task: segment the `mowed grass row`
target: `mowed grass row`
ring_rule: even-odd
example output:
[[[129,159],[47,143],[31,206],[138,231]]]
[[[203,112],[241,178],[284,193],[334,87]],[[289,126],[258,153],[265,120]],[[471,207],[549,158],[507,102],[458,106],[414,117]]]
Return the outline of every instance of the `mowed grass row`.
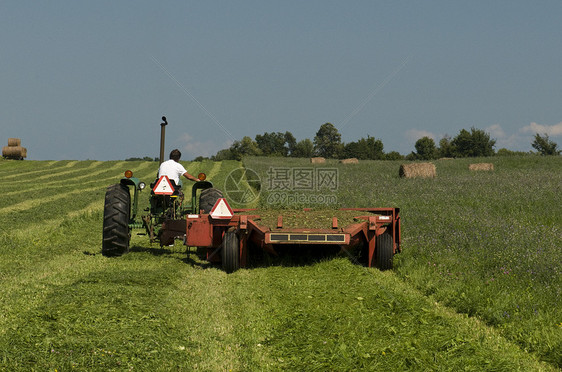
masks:
[[[457,311],[474,317],[499,330],[504,336],[556,366],[562,368],[562,249],[562,157],[499,157],[480,159],[460,159],[435,161],[438,176],[434,179],[400,179],[397,173],[401,162],[383,161],[366,161],[356,165],[343,165],[333,161],[322,165],[313,165],[302,160],[251,158],[246,161],[246,166],[257,171],[265,181],[261,200],[267,200],[269,180],[272,168],[333,168],[338,170],[339,182],[336,192],[324,189],[322,193],[333,193],[337,198],[337,203],[331,207],[400,207],[402,220],[403,254],[396,256],[395,272],[406,281],[434,300]],[[496,166],[494,172],[470,172],[467,165],[478,162],[492,162]]]
[[[24,215],[31,219],[31,232],[20,224],[15,226],[6,218],[1,226],[13,226],[16,230],[5,228],[0,235],[0,366],[8,370],[129,370],[161,369],[208,370],[271,370],[286,369],[309,370],[348,370],[358,368],[377,370],[431,369],[502,370],[548,370],[552,368],[476,319],[457,315],[390,273],[382,273],[351,264],[345,257],[302,266],[258,267],[229,275],[201,261],[192,253],[186,257],[184,247],[152,247],[145,236],[133,235],[133,252],[116,260],[100,256],[103,195],[108,182],[100,182],[101,193],[74,194],[60,206],[57,223],[49,229],[40,229],[49,219],[43,216],[49,203],[39,213]],[[218,186],[239,163],[223,163],[218,168],[210,167],[211,180]],[[190,173],[209,166],[193,163],[186,164]],[[148,184],[154,177],[155,169],[145,168]],[[0,162],[0,172],[6,172],[5,163]],[[17,174],[17,168],[4,174]],[[67,190],[62,184],[59,193]]]
[[[270,267],[245,270],[229,275],[200,261],[192,252],[187,258],[183,247],[150,248],[143,237],[134,236],[134,252],[118,259],[105,259],[95,247],[99,239],[99,234],[85,233],[80,241],[64,241],[61,237],[86,231],[102,216],[96,213],[60,228],[61,236],[44,237],[34,243],[18,247],[19,254],[29,256],[29,267],[2,280],[2,315],[0,326],[0,362],[8,370],[214,370],[348,370],[361,368],[371,370],[411,370],[444,369],[459,370],[550,370],[547,365],[541,364],[490,329],[474,320],[454,314],[426,299],[392,274],[365,269],[341,258],[301,267]]]

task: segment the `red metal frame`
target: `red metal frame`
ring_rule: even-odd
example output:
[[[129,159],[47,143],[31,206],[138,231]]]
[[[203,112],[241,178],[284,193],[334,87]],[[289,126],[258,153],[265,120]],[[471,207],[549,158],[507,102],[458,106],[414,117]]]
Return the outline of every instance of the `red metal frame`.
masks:
[[[225,232],[230,228],[235,227],[238,233],[240,244],[240,267],[247,267],[248,243],[251,242],[258,247],[275,255],[275,245],[283,244],[339,245],[342,250],[346,250],[360,243],[368,244],[368,267],[375,265],[376,237],[388,231],[393,235],[393,253],[400,252],[401,234],[399,208],[344,208],[340,210],[363,212],[356,218],[363,221],[351,224],[344,227],[339,227],[337,217],[332,217],[332,229],[304,229],[284,228],[282,214],[278,218],[276,229],[263,226],[256,222],[260,215],[249,214],[256,210],[250,209],[234,209],[234,216],[230,219],[212,219],[209,214],[187,215],[187,222],[185,244],[189,246],[207,248],[207,260],[214,262],[220,262],[220,256],[217,252],[221,245]]]

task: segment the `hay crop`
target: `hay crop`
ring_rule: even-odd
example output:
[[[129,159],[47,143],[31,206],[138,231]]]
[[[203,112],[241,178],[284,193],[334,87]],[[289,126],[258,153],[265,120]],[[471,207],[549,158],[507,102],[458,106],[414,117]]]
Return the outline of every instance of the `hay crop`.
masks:
[[[469,170],[472,171],[493,171],[494,169],[494,165],[491,163],[472,163],[474,164],[469,164]]]
[[[17,159],[21,159],[26,157],[27,155],[27,149],[20,146],[4,146],[2,149],[2,156],[8,158]]]
[[[27,150],[25,147],[21,147],[21,139],[17,138],[8,138],[8,146],[4,146],[2,149],[2,156],[6,158],[21,160],[27,157]]]
[[[325,163],[326,161],[326,159],[322,157],[314,157],[310,159],[311,163],[314,164],[318,164]]]
[[[297,228],[320,229],[331,229],[332,225],[332,217],[338,217],[338,227],[341,228],[354,223],[359,223],[363,220],[356,220],[355,217],[373,215],[366,211],[328,209],[322,210],[299,210],[295,209],[281,210],[271,210],[266,209],[254,211],[251,213],[261,217],[255,221],[260,225],[268,227],[272,230],[276,230],[278,216],[282,216],[283,228]]]
[[[8,141],[8,146],[21,146],[21,139],[17,138],[9,138]]]
[[[344,159],[340,160],[340,163],[345,164],[358,164],[359,162],[360,161],[356,158],[347,158],[349,159]]]
[[[436,166],[432,163],[412,163],[410,164],[404,164],[400,165],[399,174],[400,177],[411,178],[436,178]]]

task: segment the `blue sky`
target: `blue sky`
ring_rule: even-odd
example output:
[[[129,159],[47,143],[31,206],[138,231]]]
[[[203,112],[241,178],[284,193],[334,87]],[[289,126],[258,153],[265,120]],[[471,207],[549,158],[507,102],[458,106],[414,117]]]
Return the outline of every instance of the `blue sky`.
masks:
[[[339,130],[345,143],[370,135],[382,140],[386,151],[412,152],[416,140],[426,134],[437,141],[447,134],[454,137],[461,129],[474,127],[488,131],[497,141],[496,147],[529,152],[534,133],[548,133],[550,138],[562,146],[562,1],[208,1],[68,1],[42,2],[0,1],[0,142],[17,136],[28,150],[28,160],[92,159],[107,160],[159,155],[160,116],[168,116],[166,151],[179,147],[185,160],[212,155],[235,140],[265,132],[290,131],[298,139],[313,138],[320,125],[331,121]]]

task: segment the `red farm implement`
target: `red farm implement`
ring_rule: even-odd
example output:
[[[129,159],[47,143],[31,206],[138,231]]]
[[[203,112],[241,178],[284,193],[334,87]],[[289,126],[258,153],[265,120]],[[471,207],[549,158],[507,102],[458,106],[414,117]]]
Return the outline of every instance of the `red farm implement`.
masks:
[[[400,220],[398,208],[345,208],[338,211],[358,212],[354,222],[341,227],[336,216],[332,217],[331,228],[304,228],[284,227],[283,214],[278,215],[276,223],[273,227],[261,224],[261,217],[253,210],[235,209],[231,215],[227,213],[223,216],[217,217],[212,214],[200,214],[188,215],[186,220],[185,237],[186,245],[206,249],[206,259],[212,262],[221,262],[223,267],[228,273],[248,265],[248,255],[250,247],[259,248],[276,256],[278,247],[288,245],[301,246],[306,245],[321,249],[331,246],[338,246],[341,250],[350,252],[353,247],[360,246],[365,247],[368,267],[375,266],[383,270],[392,268],[393,255],[400,251]],[[219,199],[215,207],[222,203],[228,206],[226,199]],[[301,212],[305,214],[314,212],[306,209]]]

